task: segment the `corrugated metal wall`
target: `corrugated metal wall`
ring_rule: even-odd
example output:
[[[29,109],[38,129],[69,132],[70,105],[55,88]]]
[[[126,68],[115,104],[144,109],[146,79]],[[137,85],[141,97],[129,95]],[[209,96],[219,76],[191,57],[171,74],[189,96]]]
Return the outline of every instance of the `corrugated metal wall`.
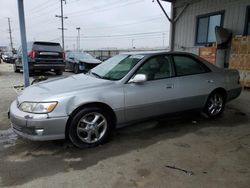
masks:
[[[224,10],[225,11],[223,27],[232,30],[234,35],[242,35],[244,31],[246,7],[250,5],[250,0],[201,0],[199,1],[192,1],[195,3],[190,4],[184,12],[176,23],[175,30],[175,50],[180,51],[185,51],[194,53],[198,54],[198,48],[200,47],[195,45],[196,25],[196,16],[209,13],[220,11]],[[180,0],[174,5],[176,8],[176,13],[180,12],[185,2],[192,2],[187,0]]]

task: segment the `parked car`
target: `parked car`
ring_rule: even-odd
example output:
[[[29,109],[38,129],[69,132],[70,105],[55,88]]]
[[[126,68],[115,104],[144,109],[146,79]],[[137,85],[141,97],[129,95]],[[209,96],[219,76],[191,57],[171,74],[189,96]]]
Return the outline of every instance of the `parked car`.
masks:
[[[131,53],[121,54],[113,57],[91,70],[88,74],[80,74],[52,81],[45,81],[31,86],[22,91],[15,101],[13,101],[10,107],[10,119],[13,130],[20,136],[33,140],[51,140],[69,138],[74,145],[81,148],[86,147],[91,147],[105,142],[114,128],[118,128],[131,123],[151,118],[155,118],[163,115],[192,110],[198,110],[205,113],[209,118],[215,118],[221,115],[227,102],[239,96],[241,92],[241,87],[239,83],[239,72],[236,70],[227,70],[221,69],[213,65],[193,54],[176,52],[142,52],[140,53]]]
[[[29,70],[31,74],[35,72],[36,71],[53,71],[58,75],[62,75],[63,72],[65,68],[65,61],[64,63],[65,56],[64,52],[62,48],[59,43],[49,42],[36,41],[34,42],[30,42],[27,44],[28,56],[28,60]],[[22,57],[22,51],[21,47],[20,47],[17,54],[17,59],[14,64],[14,71],[19,73],[22,68],[23,70]]]
[[[4,52],[2,55],[2,60],[7,63],[14,63],[16,59],[16,54],[14,54],[11,52]]]
[[[96,56],[96,58],[102,61],[105,61],[111,57],[109,56]]]
[[[66,69],[72,70],[75,74],[82,72],[87,72],[93,68],[101,63],[101,61],[95,58],[89,54],[85,52],[67,52],[66,55]]]

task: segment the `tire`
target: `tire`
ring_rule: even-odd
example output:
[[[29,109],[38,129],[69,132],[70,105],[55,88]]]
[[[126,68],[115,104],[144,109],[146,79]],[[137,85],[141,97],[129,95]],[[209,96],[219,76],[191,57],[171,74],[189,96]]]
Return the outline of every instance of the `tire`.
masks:
[[[35,71],[33,70],[29,70],[29,76],[31,77],[35,75]]]
[[[79,66],[80,65],[76,64],[75,63],[73,72],[76,74],[78,74],[80,71]]]
[[[211,93],[208,98],[205,106],[204,111],[207,116],[212,119],[219,117],[223,112],[225,107],[226,98],[225,95],[220,92],[216,91],[212,93]]]
[[[109,137],[112,130],[112,121],[111,117],[107,114],[107,112],[100,108],[95,107],[91,107],[82,110],[77,113],[76,114],[73,118],[70,124],[70,126],[68,130],[68,137],[75,147],[82,148],[94,147],[107,142]]]
[[[63,71],[61,70],[57,70],[55,71],[56,75],[62,75],[63,73]]]
[[[13,64],[13,68],[15,73],[20,73],[20,69],[17,68],[16,64]]]

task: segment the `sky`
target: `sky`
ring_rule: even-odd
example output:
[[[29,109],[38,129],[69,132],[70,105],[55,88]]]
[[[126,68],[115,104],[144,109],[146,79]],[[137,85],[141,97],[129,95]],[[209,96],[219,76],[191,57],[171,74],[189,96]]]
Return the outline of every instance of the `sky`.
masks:
[[[81,49],[87,50],[98,49],[103,49],[140,48],[146,48],[167,47],[169,44],[169,23],[156,1],[148,0],[66,0],[66,4],[63,4],[64,16],[69,17],[64,21],[65,29],[65,49],[76,49],[77,33],[76,27],[80,27],[80,43]],[[54,15],[60,15],[60,0],[24,0],[27,42],[37,40],[42,41],[61,42],[61,30],[57,29],[61,27],[61,20]],[[10,42],[8,30],[8,23],[7,18],[11,18],[11,24],[14,47],[17,48],[20,44],[20,38],[18,14],[17,4],[17,0],[0,0],[0,46],[10,46]],[[166,11],[170,13],[170,3],[162,2]]]

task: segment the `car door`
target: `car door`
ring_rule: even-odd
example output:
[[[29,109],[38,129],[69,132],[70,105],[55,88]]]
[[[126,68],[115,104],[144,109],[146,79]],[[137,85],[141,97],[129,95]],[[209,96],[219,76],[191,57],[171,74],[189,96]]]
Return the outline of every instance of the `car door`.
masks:
[[[67,64],[69,65],[67,65],[70,70],[74,70],[75,58],[73,53],[69,53],[67,60]]]
[[[158,56],[155,56],[149,59],[139,67],[133,77],[138,74],[142,74],[146,75],[147,81],[140,83],[129,83],[125,84],[124,88],[125,98],[125,115],[126,121],[130,121],[147,118],[164,114],[173,112],[178,111],[179,105],[177,100],[178,88],[177,78],[173,77],[173,73],[172,64],[170,58],[166,55],[162,55]]]
[[[207,97],[212,90],[213,90],[214,86],[213,74],[212,74],[210,69],[204,64],[194,57],[189,55],[173,55],[173,59],[175,67],[176,73],[177,78],[178,78],[180,98],[179,100],[181,105],[180,107],[183,111],[187,110],[204,108],[203,107]]]

